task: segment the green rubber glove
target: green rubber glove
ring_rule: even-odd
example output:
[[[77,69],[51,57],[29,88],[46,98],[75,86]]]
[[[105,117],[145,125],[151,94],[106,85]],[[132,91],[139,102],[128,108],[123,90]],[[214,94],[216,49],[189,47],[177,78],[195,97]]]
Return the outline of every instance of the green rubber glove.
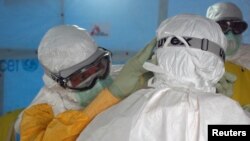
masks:
[[[153,73],[146,70],[142,67],[144,63],[145,62],[150,59],[153,53],[153,50],[156,44],[156,38],[154,38],[146,47],[130,59],[128,61],[124,66],[118,75],[113,82],[108,88],[115,97],[122,99],[126,97],[137,90],[142,88],[147,85],[146,84],[149,78],[153,77]]]
[[[233,93],[233,88],[234,82],[235,82],[237,78],[234,74],[227,72],[225,72],[225,74],[223,76],[216,85],[216,90],[217,92],[225,95],[229,97],[232,97]]]

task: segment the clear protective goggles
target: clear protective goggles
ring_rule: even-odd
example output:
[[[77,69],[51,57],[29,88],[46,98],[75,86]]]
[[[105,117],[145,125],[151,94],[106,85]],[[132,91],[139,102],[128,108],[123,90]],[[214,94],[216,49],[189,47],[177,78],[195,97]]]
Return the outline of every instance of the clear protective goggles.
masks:
[[[247,23],[241,20],[220,20],[216,22],[220,25],[220,26],[224,34],[229,33],[227,32],[232,31],[234,35],[235,34],[237,34],[235,35],[243,33],[247,28],[248,27]]]
[[[103,48],[99,47],[95,53],[90,57],[86,60],[75,65],[69,68],[62,70],[55,74],[56,73],[52,73],[47,69],[45,67],[45,71],[48,76],[49,76],[61,86],[64,88],[68,88],[74,90],[78,90],[80,91],[87,90],[93,87],[96,83],[97,79],[104,79],[109,75],[111,59],[111,52]]]
[[[210,52],[214,54],[219,57],[222,61],[223,62],[225,62],[225,52],[223,48],[222,48],[217,44],[213,42],[208,40],[209,39],[202,39],[191,37],[182,37],[189,46],[191,48],[199,49],[201,50]],[[172,37],[172,38],[169,43],[169,46],[174,46],[172,47],[179,46],[185,46],[183,42],[181,41],[176,37]],[[165,37],[160,39],[159,39],[156,46],[159,48],[163,47],[168,38],[169,37]]]

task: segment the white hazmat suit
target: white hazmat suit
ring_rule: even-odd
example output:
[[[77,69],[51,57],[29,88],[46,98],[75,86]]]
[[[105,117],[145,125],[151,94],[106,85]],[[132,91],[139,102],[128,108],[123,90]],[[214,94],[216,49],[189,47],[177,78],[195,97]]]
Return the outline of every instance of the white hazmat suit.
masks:
[[[207,132],[209,124],[250,124],[250,120],[246,115],[238,103],[223,95],[216,94],[214,86],[222,76],[224,72],[224,67],[223,56],[218,56],[218,54],[198,49],[201,46],[192,46],[190,38],[208,39],[211,44],[215,43],[220,49],[225,50],[227,45],[227,41],[218,24],[208,19],[199,16],[191,15],[179,15],[162,22],[157,31],[157,35],[158,45],[160,40],[166,37],[165,44],[161,47],[157,48],[155,52],[158,64],[145,63],[144,68],[154,72],[154,77],[149,80],[149,88],[140,90],[131,95],[123,101],[97,116],[80,135],[77,140],[84,141],[207,141]],[[209,46],[208,50],[215,50],[215,48]],[[172,39],[177,38],[180,42],[176,42]],[[176,45],[171,45],[173,41]]]
[[[39,46],[38,51],[38,58],[41,63],[44,67],[49,68],[51,72],[56,73],[63,69],[68,68],[80,62],[85,60],[91,56],[96,51],[98,47],[97,45],[90,36],[85,29],[83,29],[77,26],[65,25],[60,25],[62,26],[57,26],[49,30],[43,38]],[[78,110],[83,108],[80,103],[77,99],[78,92],[66,90],[60,86],[53,80],[48,76],[44,73],[43,80],[45,85],[39,92],[30,105],[26,109],[34,105],[38,104],[45,103],[49,104],[52,108],[55,115],[57,115],[67,110]],[[19,133],[20,124],[22,117],[22,112],[18,118],[15,124],[15,130]]]

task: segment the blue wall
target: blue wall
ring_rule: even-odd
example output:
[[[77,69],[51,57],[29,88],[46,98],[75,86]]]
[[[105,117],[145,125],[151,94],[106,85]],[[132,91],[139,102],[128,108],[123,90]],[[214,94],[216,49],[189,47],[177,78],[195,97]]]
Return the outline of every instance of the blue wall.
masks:
[[[11,110],[18,108],[21,108],[27,106],[38,92],[39,91],[43,84],[41,79],[42,73],[43,75],[42,69],[39,64],[37,59],[29,58],[31,59],[12,59],[2,60],[2,66],[1,71],[4,72],[4,95],[3,99],[4,103],[3,102],[4,107],[3,111],[4,113]]]
[[[121,50],[136,51],[144,46],[155,34],[155,30],[157,26],[158,10],[158,0],[109,0],[72,0],[65,0],[65,23],[70,24],[77,24],[91,31],[91,30],[95,24],[107,26],[109,35],[105,37],[94,37],[98,44],[111,50]]]
[[[48,29],[53,26],[61,23],[60,10],[60,0],[0,0],[0,30],[1,28],[0,37],[0,48],[6,47],[11,48],[37,48],[41,38]]]
[[[6,0],[0,0],[0,49],[4,49],[8,48],[13,49],[18,49],[22,48],[27,49],[33,49],[35,50],[38,46],[41,39],[45,32],[50,28],[56,25],[61,24],[60,9],[60,0]],[[17,108],[21,108],[27,106],[38,92],[43,84],[41,77],[43,73],[41,68],[36,58],[28,58],[18,59],[14,56],[1,61],[1,68],[0,70],[3,76],[0,77],[4,79],[4,84],[3,89],[4,95],[0,97],[0,102],[3,102],[3,113],[10,111]]]

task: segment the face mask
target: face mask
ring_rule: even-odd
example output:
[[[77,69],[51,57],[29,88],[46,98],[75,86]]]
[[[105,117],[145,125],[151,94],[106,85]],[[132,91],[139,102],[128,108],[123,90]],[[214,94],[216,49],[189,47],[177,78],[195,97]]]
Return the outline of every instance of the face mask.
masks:
[[[91,89],[83,91],[78,91],[76,95],[77,99],[77,100],[80,104],[81,106],[85,107],[92,102],[97,95],[105,88],[110,84],[112,83],[112,79],[108,76],[105,80],[97,80],[96,84]]]
[[[226,56],[231,56],[235,54],[238,50],[240,46],[241,42],[241,37],[243,36],[239,35],[237,35],[233,34],[231,31],[226,34],[226,35],[228,42],[228,44],[226,52]]]

